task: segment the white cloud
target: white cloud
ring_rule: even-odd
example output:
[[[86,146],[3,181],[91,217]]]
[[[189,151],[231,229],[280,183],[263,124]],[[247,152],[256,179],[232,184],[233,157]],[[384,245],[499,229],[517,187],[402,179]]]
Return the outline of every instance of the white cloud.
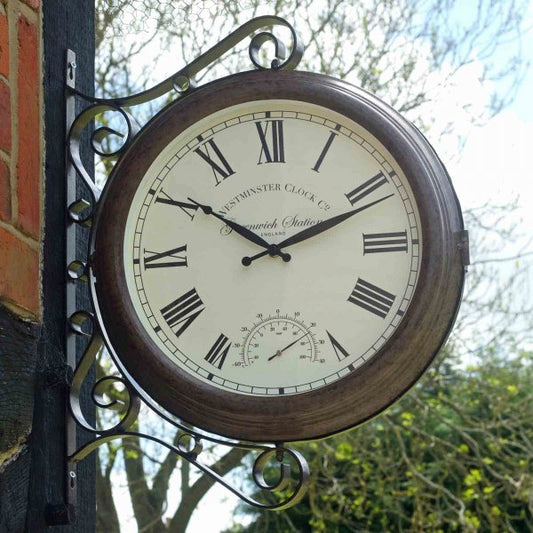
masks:
[[[473,130],[466,143],[460,160],[449,169],[464,207],[475,207],[491,201],[500,204],[518,199],[524,216],[528,218],[533,227],[533,210],[529,207],[533,193],[533,168],[530,157],[533,146],[533,123],[522,121],[516,113],[510,110],[503,112],[489,121],[487,125]]]

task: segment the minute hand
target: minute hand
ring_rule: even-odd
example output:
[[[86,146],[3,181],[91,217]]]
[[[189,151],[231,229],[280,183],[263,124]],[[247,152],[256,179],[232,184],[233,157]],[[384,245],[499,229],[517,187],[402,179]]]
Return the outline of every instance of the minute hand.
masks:
[[[284,248],[295,244],[317,235],[341,223],[354,215],[363,211],[393,196],[393,193],[363,206],[320,222],[293,235],[282,241],[278,244],[279,248]]]

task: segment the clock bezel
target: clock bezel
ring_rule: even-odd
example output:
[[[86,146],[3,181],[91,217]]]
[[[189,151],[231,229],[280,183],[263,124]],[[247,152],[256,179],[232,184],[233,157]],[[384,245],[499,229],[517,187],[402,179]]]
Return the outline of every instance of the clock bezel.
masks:
[[[461,211],[446,170],[432,148],[419,131],[388,106],[370,94],[339,80],[313,73],[277,71],[262,71],[237,74],[206,85],[165,108],[139,133],[114,167],[99,203],[92,234],[91,291],[104,336],[121,370],[138,386],[169,411],[195,426],[233,438],[263,442],[283,442],[320,438],[356,426],[380,413],[413,386],[429,365],[444,342],[454,322],[464,284],[464,271],[459,244],[463,228]],[[163,148],[180,133],[204,117],[233,105],[248,101],[288,99],[317,104],[342,114],[360,124],[383,144],[403,170],[411,186],[420,215],[423,249],[418,282],[409,307],[395,332],[372,359],[344,378],[312,391],[281,397],[249,396],[223,390],[200,381],[178,367],[160,350],[142,326],[129,296],[122,259],[125,228],[132,198],[147,169]]]

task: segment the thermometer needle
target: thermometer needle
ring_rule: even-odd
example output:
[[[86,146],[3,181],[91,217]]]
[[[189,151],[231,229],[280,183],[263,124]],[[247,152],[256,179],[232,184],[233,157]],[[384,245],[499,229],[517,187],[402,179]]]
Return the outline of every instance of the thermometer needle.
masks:
[[[283,348],[279,350],[276,351],[273,355],[268,358],[268,361],[270,361],[276,357],[280,356],[282,353],[295,344],[301,340],[309,334],[309,331],[305,333],[300,337]]]

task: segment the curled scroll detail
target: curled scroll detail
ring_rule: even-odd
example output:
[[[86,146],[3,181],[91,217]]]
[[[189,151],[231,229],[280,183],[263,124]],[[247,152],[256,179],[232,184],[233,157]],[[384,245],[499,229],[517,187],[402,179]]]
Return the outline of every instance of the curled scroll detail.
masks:
[[[245,39],[251,38],[248,51],[252,64],[258,69],[294,69],[304,53],[302,42],[292,26],[284,19],[274,16],[263,16],[250,20],[186,66],[150,89],[131,95],[106,99],[85,95],[76,89],[75,53],[69,50],[67,54],[66,96],[67,136],[66,140],[68,217],[66,278],[67,282],[67,321],[70,331],[67,342],[67,359],[73,372],[69,398],[70,415],[67,440],[70,499],[74,501],[75,464],[104,444],[117,439],[142,438],[161,445],[189,462],[250,505],[265,509],[280,510],[295,504],[305,493],[309,477],[309,469],[304,457],[296,451],[278,444],[239,442],[189,427],[167,412],[140,388],[122,365],[105,337],[105,330],[101,327],[97,301],[91,302],[94,313],[79,309],[75,295],[80,283],[95,283],[89,272],[92,248],[90,243],[84,258],[78,255],[76,229],[90,228],[103,188],[102,182],[109,178],[113,161],[122,155],[132,143],[141,127],[141,121],[134,116],[132,108],[141,104],[153,102],[160,97],[168,94],[172,99],[178,99],[196,89],[195,77],[203,70]],[[203,461],[206,455],[203,451],[205,441],[216,447],[231,447],[241,453],[254,452],[258,454],[251,471],[249,487],[256,487],[253,498],[236,488],[219,473],[216,464],[207,465]],[[169,424],[175,437],[172,442],[167,442],[157,436],[135,431],[141,406],[147,406],[165,424]],[[99,356],[106,347],[118,371],[105,370],[110,375],[100,376],[91,387],[89,377]],[[93,181],[81,146],[86,147],[104,163],[105,175],[102,180]],[[91,421],[82,408],[82,397],[99,410],[98,424]],[[91,433],[94,437],[79,448],[74,429],[78,426]],[[76,361],[76,344],[84,343],[81,357]],[[75,112],[78,100],[86,107],[80,112]],[[290,42],[286,42],[277,34],[290,36]],[[268,56],[273,47],[273,57]]]

